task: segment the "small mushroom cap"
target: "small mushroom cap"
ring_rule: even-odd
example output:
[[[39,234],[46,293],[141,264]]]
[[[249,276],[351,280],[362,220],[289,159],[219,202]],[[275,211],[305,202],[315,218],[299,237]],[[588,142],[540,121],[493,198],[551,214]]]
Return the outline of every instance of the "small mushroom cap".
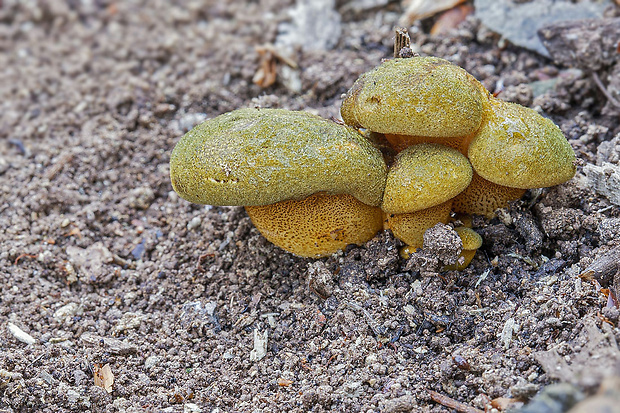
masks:
[[[286,201],[264,206],[247,206],[246,210],[256,227],[267,240],[280,247],[294,254],[304,257],[319,257],[328,256],[352,243],[360,245],[371,239],[383,226],[383,217],[382,212],[379,208],[366,205],[350,195],[337,195],[315,194],[302,200]]]
[[[455,230],[461,239],[463,243],[463,250],[476,250],[482,246],[482,238],[477,232],[470,228],[464,226],[460,226],[455,228]]]
[[[455,197],[467,187],[472,180],[473,172],[467,158],[456,149],[437,144],[418,144],[405,149],[397,155],[395,162],[389,170],[383,199],[382,209],[387,213],[392,214],[408,213],[432,207],[445,202]]]
[[[482,247],[482,237],[472,229],[467,227],[462,226],[455,228],[455,230],[461,239],[463,244],[463,248],[458,262],[455,264],[445,266],[443,270],[455,270],[460,271],[465,269],[472,261],[478,248]]]
[[[488,181],[508,187],[525,189],[554,186],[567,181],[575,175],[575,154],[560,129],[551,121],[543,117],[533,110],[519,105],[494,99],[487,121],[470,144],[468,152],[468,157],[475,171]]]
[[[446,224],[449,220],[451,208],[451,200],[441,204],[425,209],[410,213],[400,214],[388,214],[387,219],[387,227],[391,230],[395,237],[399,239],[408,245],[417,248],[422,248],[424,235],[425,231],[439,223]]]
[[[481,125],[484,107],[488,105],[488,92],[477,80],[463,69],[445,60],[434,57],[416,57],[412,58],[389,60],[359,78],[345,96],[341,109],[342,118],[347,124],[381,133],[433,137],[450,137],[455,138],[473,134]]]
[[[180,140],[172,152],[170,163],[170,174],[173,187],[180,196],[191,202],[203,204],[252,206],[270,204],[291,199],[302,199],[318,192],[332,194],[347,193],[368,205],[379,206],[382,198],[387,168],[380,152],[360,134],[351,128],[307,113],[275,109],[241,109],[215,117],[195,127]]]

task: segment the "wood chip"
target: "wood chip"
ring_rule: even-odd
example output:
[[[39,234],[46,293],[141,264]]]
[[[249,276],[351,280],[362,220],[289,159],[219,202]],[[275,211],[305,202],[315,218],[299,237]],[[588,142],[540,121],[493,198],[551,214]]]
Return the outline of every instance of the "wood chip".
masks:
[[[254,345],[253,349],[250,353],[250,361],[258,361],[262,360],[265,356],[267,352],[268,330],[261,332],[257,329],[254,329]]]
[[[595,259],[580,275],[578,276],[586,281],[591,281],[595,279],[600,283],[602,287],[608,287],[616,274],[620,269],[620,245],[608,251]]]
[[[427,390],[432,400],[444,406],[455,410],[462,413],[485,413],[481,410],[471,406],[455,400],[447,396],[441,394],[437,392],[431,390]]]
[[[114,376],[112,372],[109,364],[102,365],[100,364],[95,364],[93,369],[94,381],[95,385],[104,389],[109,393],[113,392],[112,391],[112,387],[114,382]]]

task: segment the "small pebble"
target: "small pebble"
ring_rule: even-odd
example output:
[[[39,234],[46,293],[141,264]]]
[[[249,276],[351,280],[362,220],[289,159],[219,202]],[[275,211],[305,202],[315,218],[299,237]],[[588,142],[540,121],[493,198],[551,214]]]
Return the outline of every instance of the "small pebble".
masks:
[[[14,324],[10,322],[8,324],[8,329],[11,334],[18,340],[26,344],[33,344],[37,342],[37,340]]]
[[[200,227],[201,225],[201,218],[198,216],[194,217],[193,217],[187,225],[187,229],[190,231],[191,231]]]

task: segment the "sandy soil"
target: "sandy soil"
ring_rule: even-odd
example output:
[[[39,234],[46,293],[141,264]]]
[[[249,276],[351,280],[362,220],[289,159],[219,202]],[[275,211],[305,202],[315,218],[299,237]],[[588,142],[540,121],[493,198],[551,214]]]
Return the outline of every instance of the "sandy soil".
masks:
[[[619,208],[575,181],[539,193],[534,190],[494,220],[475,219],[476,230],[486,239],[483,247],[466,271],[423,275],[397,255],[400,244],[385,232],[368,243],[319,260],[299,259],[269,244],[253,227],[243,208],[193,206],[173,193],[168,176],[170,151],[181,135],[199,121],[237,108],[255,106],[306,109],[325,117],[338,116],[341,96],[359,75],[391,55],[392,29],[403,11],[398,3],[365,9],[343,0],[336,4],[342,16],[340,39],[332,50],[297,50],[292,57],[299,65],[300,90],[282,74],[274,85],[264,90],[251,82],[260,64],[255,46],[276,41],[279,23],[288,21],[292,0],[235,1],[0,1],[0,412],[131,411],[200,412],[248,411],[441,412],[453,411],[431,400],[428,389],[481,410],[497,396],[527,400],[547,385],[562,381],[589,395],[605,376],[618,374],[618,311],[594,285],[577,277],[587,266],[619,242],[620,228]],[[426,23],[413,25],[414,45],[421,54],[444,57],[466,68],[491,91],[503,81],[503,98],[541,109],[563,129],[583,164],[595,161],[597,145],[620,132],[617,113],[602,112],[606,101],[589,74],[556,66],[550,60],[509,45],[471,18],[446,37],[429,37]],[[95,384],[94,378],[107,364],[115,377],[109,392]],[[534,98],[531,85],[558,79],[555,87]]]

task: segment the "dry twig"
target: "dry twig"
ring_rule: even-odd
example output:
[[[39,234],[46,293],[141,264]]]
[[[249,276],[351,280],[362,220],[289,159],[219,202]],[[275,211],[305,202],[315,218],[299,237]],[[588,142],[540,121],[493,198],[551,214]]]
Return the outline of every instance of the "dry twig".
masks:
[[[447,396],[441,394],[437,392],[431,390],[427,390],[432,400],[444,406],[455,410],[462,413],[484,413],[484,411],[455,400]]]
[[[620,109],[620,102],[611,95],[603,84],[598,75],[595,71],[594,73],[593,71],[592,76],[596,84],[600,90],[612,105],[618,109]]]

